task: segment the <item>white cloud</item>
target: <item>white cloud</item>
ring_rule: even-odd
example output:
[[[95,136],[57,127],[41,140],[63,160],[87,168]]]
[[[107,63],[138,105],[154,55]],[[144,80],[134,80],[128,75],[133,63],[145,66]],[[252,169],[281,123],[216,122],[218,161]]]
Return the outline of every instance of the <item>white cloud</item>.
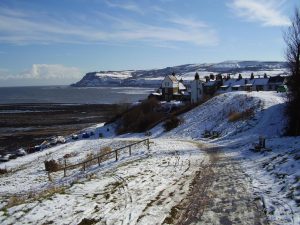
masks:
[[[233,11],[238,16],[248,21],[259,22],[264,26],[288,26],[290,23],[289,18],[282,13],[282,7],[286,0],[232,0],[228,5]]]
[[[175,15],[171,15],[166,12],[160,12],[159,16],[151,21],[143,22],[139,18],[131,19],[130,15],[111,15],[95,11],[88,16],[81,15],[69,15],[68,19],[60,15],[51,16],[46,13],[40,14],[36,12],[29,12],[0,8],[0,43],[24,44],[73,43],[98,43],[115,44],[133,41],[142,41],[147,44],[153,43],[153,46],[158,46],[156,42],[171,42],[167,44],[176,44],[175,42],[187,43],[195,45],[215,45],[219,42],[216,32],[202,21]],[[118,4],[109,2],[114,5],[110,7],[124,7],[130,10],[139,10],[138,6],[127,4]]]
[[[11,74],[6,70],[0,70],[0,79],[4,80],[13,79],[24,79],[41,80],[45,80],[45,81],[53,79],[59,80],[68,79],[77,79],[81,77],[82,75],[81,70],[75,67],[67,67],[63,65],[57,64],[33,64],[31,68],[27,70],[17,74]]]
[[[124,10],[130,11],[142,14],[144,14],[144,13],[141,8],[137,5],[131,2],[121,3],[114,2],[107,0],[103,1],[110,7],[123,9]]]

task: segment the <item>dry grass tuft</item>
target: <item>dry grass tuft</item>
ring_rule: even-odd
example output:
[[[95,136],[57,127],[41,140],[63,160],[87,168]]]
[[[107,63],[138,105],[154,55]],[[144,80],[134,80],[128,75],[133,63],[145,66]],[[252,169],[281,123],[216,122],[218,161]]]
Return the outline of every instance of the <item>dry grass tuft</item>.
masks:
[[[9,171],[5,168],[0,168],[0,175],[5,174],[7,174]]]
[[[49,172],[54,172],[59,171],[62,167],[63,169],[63,165],[62,165],[58,162],[52,159],[52,160],[47,161],[46,159],[44,162],[45,166],[45,170]]]
[[[10,208],[27,202],[34,201],[38,200],[42,198],[47,198],[57,193],[60,194],[64,194],[65,192],[65,188],[63,187],[51,187],[47,189],[40,192],[33,192],[26,194],[28,195],[17,196],[13,196],[9,198],[5,208]]]
[[[235,122],[241,120],[246,120],[250,118],[254,115],[254,110],[251,108],[247,109],[246,110],[241,112],[231,111],[228,116],[228,121],[231,122]]]
[[[181,122],[181,121],[178,117],[174,116],[173,115],[170,119],[166,120],[164,124],[163,125],[163,126],[165,130],[165,131],[169,131],[177,127]]]

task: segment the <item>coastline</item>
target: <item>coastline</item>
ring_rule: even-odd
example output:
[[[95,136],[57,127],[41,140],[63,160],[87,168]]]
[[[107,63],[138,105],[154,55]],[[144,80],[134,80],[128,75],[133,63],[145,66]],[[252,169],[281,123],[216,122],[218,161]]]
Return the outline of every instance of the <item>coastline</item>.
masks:
[[[0,154],[8,153],[16,150],[19,148],[28,148],[39,144],[53,136],[64,136],[69,135],[82,129],[95,124],[105,122],[122,110],[123,106],[122,104],[72,104],[42,103],[25,103],[23,104],[0,104]]]

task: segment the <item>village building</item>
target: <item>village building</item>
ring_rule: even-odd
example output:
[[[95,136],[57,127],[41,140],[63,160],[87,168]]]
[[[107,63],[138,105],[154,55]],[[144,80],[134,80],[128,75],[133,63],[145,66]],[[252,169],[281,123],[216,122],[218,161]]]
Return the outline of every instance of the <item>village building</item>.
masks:
[[[286,82],[286,77],[285,77],[278,75],[279,76],[270,77],[268,83],[268,89],[272,91],[277,91],[279,87],[285,84],[286,84],[287,80]]]
[[[195,78],[191,83],[191,103],[193,104],[198,102],[202,100],[204,92],[203,89],[203,83],[199,78],[199,74],[197,73],[195,74]]]
[[[181,79],[179,82],[175,75],[175,73],[172,73],[172,75],[167,75],[162,82],[161,86],[162,92],[162,98],[167,101],[174,100],[181,100],[186,94],[186,90],[187,90]]]
[[[268,86],[269,88],[268,81],[269,83],[269,78],[255,78],[254,80],[253,91],[267,91],[269,90]]]

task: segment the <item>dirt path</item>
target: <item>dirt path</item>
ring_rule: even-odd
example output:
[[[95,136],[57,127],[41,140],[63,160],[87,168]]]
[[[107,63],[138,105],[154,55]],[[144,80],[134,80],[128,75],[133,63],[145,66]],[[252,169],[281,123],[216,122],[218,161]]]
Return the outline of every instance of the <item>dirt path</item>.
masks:
[[[250,180],[242,170],[239,164],[240,162],[231,158],[219,149],[215,148],[206,149],[210,159],[208,164],[203,166],[196,174],[190,188],[190,192],[187,198],[178,205],[172,208],[180,211],[176,215],[175,224],[185,225],[188,224],[212,224],[216,225],[221,224],[225,225],[238,224],[247,224],[252,225],[265,224],[269,224],[266,217],[261,203],[253,197],[250,190],[251,186]]]

